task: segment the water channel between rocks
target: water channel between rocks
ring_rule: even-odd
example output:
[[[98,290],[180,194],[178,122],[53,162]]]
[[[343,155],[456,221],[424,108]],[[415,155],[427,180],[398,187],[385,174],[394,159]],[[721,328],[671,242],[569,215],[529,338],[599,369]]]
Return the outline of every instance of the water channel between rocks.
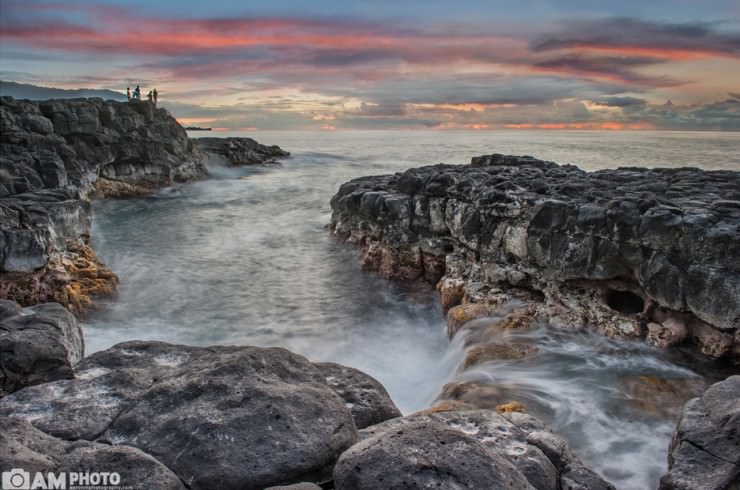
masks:
[[[538,347],[535,359],[491,362],[457,375],[456,369],[463,356],[462,339],[447,341],[442,313],[432,288],[407,289],[360,270],[356,251],[336,242],[325,229],[330,217],[329,200],[343,182],[359,176],[389,173],[434,163],[468,163],[471,156],[492,153],[526,154],[592,170],[622,166],[687,166],[740,169],[740,136],[728,133],[631,133],[522,131],[467,133],[427,132],[351,132],[333,133],[279,132],[248,134],[264,144],[277,144],[294,155],[281,166],[212,169],[209,179],[166,189],[151,197],[94,203],[93,245],[103,260],[121,277],[121,295],[84,324],[88,354],[125,340],[150,339],[197,345],[230,344],[286,347],[315,361],[333,361],[356,367],[378,378],[404,413],[428,407],[446,383],[453,380],[497,386],[502,393],[516,392],[530,409],[570,442],[582,459],[620,488],[654,488],[665,469],[667,449],[681,395],[651,396],[649,385],[679,378],[702,384],[698,375],[643,344],[611,341],[591,334],[556,332],[544,325],[515,339]]]

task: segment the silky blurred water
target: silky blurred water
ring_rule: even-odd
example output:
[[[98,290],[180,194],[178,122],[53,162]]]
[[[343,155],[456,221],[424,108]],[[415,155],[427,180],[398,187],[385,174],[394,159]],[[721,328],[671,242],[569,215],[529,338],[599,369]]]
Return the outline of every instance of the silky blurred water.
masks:
[[[459,343],[450,344],[444,332],[444,320],[432,288],[410,291],[361,270],[356,251],[336,242],[325,229],[331,215],[329,200],[343,182],[359,176],[400,171],[415,166],[439,163],[466,163],[475,155],[493,153],[526,154],[591,170],[624,166],[693,166],[709,169],[740,169],[740,133],[503,131],[499,132],[263,132],[231,135],[250,136],[265,144],[276,144],[293,153],[282,165],[235,168],[213,167],[209,179],[165,189],[151,197],[94,203],[93,246],[121,280],[120,295],[84,324],[88,354],[125,340],[148,339],[195,345],[231,344],[286,347],[313,360],[330,360],[359,368],[380,380],[405,414],[428,406],[444,383],[454,378],[456,367],[463,354]],[[674,420],[642,420],[613,413],[614,400],[619,398],[618,378],[646,372],[662,376],[690,376],[691,372],[663,358],[661,353],[638,344],[616,343],[610,349],[594,348],[605,343],[590,336],[547,333],[531,339],[550,355],[529,364],[520,362],[477,369],[475,376],[499,377],[535,394],[552,410],[547,422],[573,445],[581,457],[621,488],[654,488],[665,469],[667,448]],[[227,136],[223,133],[194,133],[190,136]]]

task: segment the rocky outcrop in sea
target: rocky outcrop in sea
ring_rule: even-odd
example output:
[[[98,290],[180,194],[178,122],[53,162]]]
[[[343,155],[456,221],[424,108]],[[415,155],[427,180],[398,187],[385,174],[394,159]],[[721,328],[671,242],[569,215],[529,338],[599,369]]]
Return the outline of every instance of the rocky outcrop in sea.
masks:
[[[116,102],[99,99],[54,100],[35,102],[2,97],[0,101],[0,273],[0,298],[12,299],[26,306],[52,301],[60,303],[75,313],[84,313],[93,307],[93,297],[115,295],[118,280],[114,273],[102,264],[90,247],[90,197],[126,197],[146,194],[165,186],[202,177],[207,171],[206,163],[211,159],[236,165],[272,162],[289,154],[277,147],[266,147],[249,138],[209,139],[199,143],[189,139],[184,129],[166,110],[145,101]]]
[[[588,173],[575,167],[523,157],[492,155],[474,158],[470,166],[438,165],[412,169],[393,175],[358,178],[343,185],[332,199],[331,231],[344,240],[361,247],[363,264],[385,277],[404,280],[424,279],[436,285],[449,320],[450,337],[466,322],[495,313],[504,304],[518,303],[524,322],[537,319],[562,328],[589,327],[611,337],[639,338],[663,347],[693,342],[706,356],[740,359],[740,172],[702,170],[694,168],[661,169],[625,168]]]

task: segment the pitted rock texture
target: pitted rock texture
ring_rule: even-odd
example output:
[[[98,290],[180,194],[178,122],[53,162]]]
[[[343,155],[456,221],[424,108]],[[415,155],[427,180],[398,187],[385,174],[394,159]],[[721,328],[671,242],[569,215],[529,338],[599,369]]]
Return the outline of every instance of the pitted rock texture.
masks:
[[[167,111],[146,101],[115,102],[98,99],[53,100],[38,102],[0,97],[0,298],[13,299],[26,306],[51,301],[57,301],[80,315],[94,308],[94,297],[115,295],[118,281],[115,275],[100,263],[90,247],[90,205],[87,197],[123,197],[147,194],[165,185],[195,179],[206,174],[205,162],[212,157],[209,149],[236,148],[230,153],[221,155],[232,164],[257,163],[288,155],[277,147],[265,147],[250,139],[229,139],[228,143],[214,143],[203,149],[196,149],[183,128]]]
[[[361,429],[402,415],[391,399],[384,387],[376,380],[363,372],[353,368],[334,363],[315,363],[316,367],[320,370],[327,383],[345,402],[353,417],[357,428]]]
[[[205,171],[200,154],[194,151],[185,131],[165,109],[158,109],[148,102],[118,102],[93,99],[53,100],[39,102],[17,101],[9,97],[2,97],[0,101],[0,133],[2,137],[0,163],[3,173],[0,183],[0,197],[37,191],[43,189],[66,189],[81,197],[90,194],[99,176],[139,187],[152,189],[175,181],[184,181],[203,175]]]
[[[523,157],[493,155],[474,158],[471,165],[439,165],[417,168],[393,175],[358,178],[343,185],[332,199],[331,229],[339,237],[362,248],[364,264],[385,277],[406,280],[424,279],[437,284],[445,310],[461,303],[479,303],[495,307],[516,298],[535,304],[535,316],[560,327],[592,326],[608,336],[646,338],[654,344],[667,346],[693,340],[704,353],[715,357],[740,355],[737,332],[740,325],[740,171],[704,171],[694,168],[659,169],[625,168],[588,173],[575,167]]]
[[[85,441],[67,441],[45,434],[23,419],[0,416],[0,470],[4,472],[19,468],[29,472],[31,479],[35,478],[35,472],[42,472],[45,476],[48,472],[61,473],[81,472],[118,473],[121,486],[146,490],[180,490],[186,488],[177,476],[156,459],[136,448],[122,445],[115,446]],[[68,486],[71,481],[65,480]]]
[[[76,379],[59,381],[26,388],[0,399],[0,414],[28,419],[38,430],[66,440],[84,440],[136,447],[160,461],[181,478],[189,488],[261,488],[309,481],[320,483],[330,480],[333,466],[340,454],[359,439],[352,413],[345,401],[326,380],[325,370],[284,349],[247,347],[190,347],[151,342],[128,342],[89,356],[78,365]],[[392,403],[384,391],[374,396],[377,411],[382,415]],[[358,371],[352,374],[356,382],[370,385],[375,381]],[[382,416],[372,415],[371,401],[366,401],[365,411],[372,420],[383,420]]]
[[[258,143],[254,140],[250,138],[240,138],[230,137],[224,138],[204,137],[192,139],[194,146],[198,149],[205,152],[221,156],[231,165],[248,165],[268,163],[277,163],[279,159],[291,155],[277,146],[266,146]]]
[[[26,308],[22,308],[15,302],[0,299],[0,398],[24,387],[61,379],[74,378],[74,366],[84,357],[84,343],[82,331],[73,314],[57,303],[49,303]]]
[[[615,488],[584,466],[561,438],[546,429],[540,421],[528,415],[520,413],[499,414],[489,410],[462,410],[433,413],[420,413],[390,420],[359,431],[363,441],[353,446],[341,456],[334,470],[335,484],[337,489],[352,488],[512,488],[550,490],[565,488],[568,481],[574,485],[569,488],[589,488],[593,490],[607,490]]]
[[[685,490],[702,488],[722,490],[730,490],[740,488],[740,376],[735,375],[713,385],[700,397],[690,400],[684,407],[670,444],[668,458],[669,472],[661,478],[659,490]]]

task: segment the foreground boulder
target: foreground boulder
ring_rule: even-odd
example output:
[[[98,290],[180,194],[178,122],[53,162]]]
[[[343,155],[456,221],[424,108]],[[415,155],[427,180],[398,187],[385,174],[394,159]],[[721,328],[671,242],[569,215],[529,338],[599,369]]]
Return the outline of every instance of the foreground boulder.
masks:
[[[669,471],[660,481],[660,490],[685,490],[701,488],[723,490],[740,488],[740,376],[735,375],[713,385],[700,397],[690,400],[684,407],[669,447]]]
[[[68,440],[86,440],[136,447],[162,462],[191,488],[255,488],[308,481],[321,482],[331,479],[331,471],[338,456],[358,440],[357,428],[347,404],[327,383],[322,370],[302,357],[283,349],[247,347],[186,347],[153,342],[127,342],[88,357],[79,365],[77,378],[26,388],[0,400],[0,414],[28,419],[37,428],[51,435]],[[391,402],[378,397],[381,412]],[[360,374],[354,374],[356,380],[364,382]]]
[[[65,473],[65,483],[70,487],[70,473],[75,472],[85,473],[90,472],[110,474],[116,472],[120,485],[126,487],[157,490],[178,490],[186,488],[177,476],[156,459],[133,447],[120,445],[116,446],[84,441],[70,442],[50,436],[33,427],[30,423],[22,419],[0,416],[0,470],[6,473],[18,468],[28,472],[32,482],[37,472],[43,473],[54,472],[59,477],[61,473]]]
[[[489,410],[466,410],[432,413],[420,413],[387,421],[360,431],[363,440],[342,455],[334,470],[336,489],[406,488],[484,488],[556,490],[562,488],[576,489],[607,490],[615,488],[582,464],[560,437],[548,431],[540,421],[528,415],[520,413],[499,414]]]
[[[315,363],[316,367],[320,370],[328,385],[344,400],[352,415],[358,430],[402,415],[391,399],[384,387],[375,379],[356,369],[334,363]]]
[[[368,488],[425,488],[438,487],[452,489],[528,490],[533,488],[513,465],[472,437],[438,422],[420,420],[406,423],[402,429],[381,433],[369,438],[354,446],[342,455],[335,468],[335,488],[350,490]]]
[[[407,280],[423,279],[436,284],[445,310],[460,304],[476,303],[493,310],[513,300],[529,304],[533,317],[563,328],[579,328],[587,325],[610,337],[645,338],[648,342],[665,347],[692,341],[708,356],[739,358],[740,296],[740,171],[702,171],[695,168],[660,169],[626,168],[588,173],[569,165],[562,166],[528,157],[491,155],[474,158],[471,166],[437,165],[412,169],[392,175],[359,178],[342,185],[332,200],[331,230],[341,238],[362,248],[364,264],[388,278]]]
[[[81,328],[72,314],[58,303],[49,303],[26,308],[22,308],[14,301],[0,300],[0,396],[6,395],[24,387],[61,379],[74,378],[74,366],[84,357],[84,342]]]

